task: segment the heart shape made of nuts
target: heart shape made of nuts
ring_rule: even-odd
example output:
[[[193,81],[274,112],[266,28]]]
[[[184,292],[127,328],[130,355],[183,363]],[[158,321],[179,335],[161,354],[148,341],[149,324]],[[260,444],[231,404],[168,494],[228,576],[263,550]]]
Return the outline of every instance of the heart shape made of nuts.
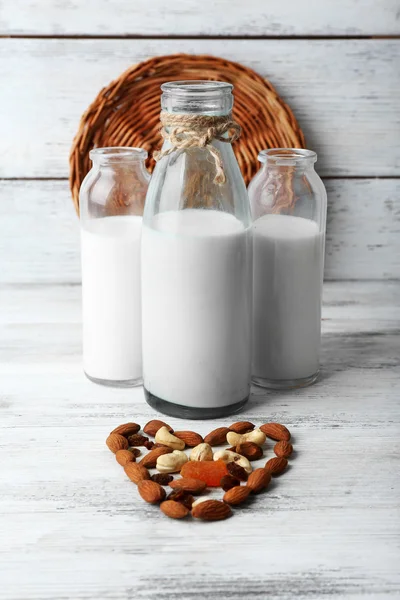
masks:
[[[191,431],[174,431],[165,421],[151,420],[143,427],[142,432],[155,439],[155,444],[140,433],[141,426],[134,422],[119,425],[108,435],[106,443],[131,481],[137,485],[139,493],[144,501],[159,506],[164,515],[174,519],[181,519],[188,516],[205,521],[218,521],[232,516],[232,506],[236,507],[267,488],[272,478],[280,476],[286,469],[293,452],[290,432],[285,426],[278,423],[265,423],[258,427],[248,421],[235,422],[229,427],[218,427],[203,438],[199,433]],[[264,445],[267,438],[275,441],[274,449],[275,457],[269,459],[264,466],[253,469],[251,462],[261,459],[264,455]],[[195,500],[193,495],[204,493],[210,487],[220,487],[225,492],[221,501],[204,495]],[[139,462],[135,461],[141,453],[138,446],[150,449]],[[231,447],[214,452],[212,447],[224,445]],[[169,486],[172,490],[168,496],[164,486]],[[174,479],[173,473],[180,473],[181,477]],[[149,469],[156,469],[159,473],[151,474]],[[191,448],[188,456],[184,451],[186,447]]]

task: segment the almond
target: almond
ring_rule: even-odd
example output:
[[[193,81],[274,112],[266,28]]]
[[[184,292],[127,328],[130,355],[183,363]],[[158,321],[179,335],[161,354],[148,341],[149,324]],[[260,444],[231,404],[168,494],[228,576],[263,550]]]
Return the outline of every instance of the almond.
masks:
[[[287,459],[283,457],[277,457],[271,459],[266,463],[265,468],[268,469],[273,477],[278,476],[282,474],[286,468],[288,463]]]
[[[183,477],[185,478],[176,479],[169,484],[171,488],[183,490],[192,494],[197,494],[201,493],[206,489],[207,485],[204,481],[193,478],[187,478]]]
[[[230,429],[226,427],[219,427],[212,431],[204,438],[204,442],[207,443],[212,446],[220,445],[226,443],[226,436],[228,432],[229,434]]]
[[[291,437],[289,430],[284,426],[278,423],[266,423],[259,428],[267,437],[276,441],[289,441]]]
[[[169,430],[169,432],[173,433],[173,429],[167,424],[164,422],[160,420],[151,420],[144,426],[143,431],[148,435],[155,437],[155,435],[160,428],[164,426]]]
[[[119,434],[113,433],[111,433],[108,437],[106,441],[106,443],[109,449],[115,454],[120,450],[127,449],[129,445],[127,439],[123,436]]]
[[[192,517],[208,521],[215,521],[224,519],[232,515],[230,507],[226,503],[216,500],[207,500],[196,505],[192,509]]]
[[[137,433],[140,429],[140,425],[135,423],[128,423],[120,425],[114,429],[111,433],[114,433],[122,435],[126,437],[133,434]]]
[[[136,459],[133,453],[128,450],[120,450],[116,452],[115,456],[117,461],[120,465],[124,466],[130,462],[135,462]]]
[[[257,444],[253,442],[244,442],[236,445],[236,452],[244,456],[249,460],[257,460],[263,456],[263,451],[261,447]]]
[[[268,469],[264,468],[258,468],[252,472],[249,476],[247,483],[247,487],[254,493],[258,493],[267,487],[270,482],[271,478],[271,473]]]
[[[160,508],[163,513],[170,518],[177,519],[181,519],[187,516],[189,513],[189,509],[179,502],[172,500],[168,500],[161,503]]]
[[[137,484],[141,481],[150,479],[150,475],[148,470],[143,465],[133,462],[129,462],[124,468],[126,474],[130,480]]]
[[[157,504],[161,502],[165,499],[166,493],[163,487],[157,483],[153,481],[149,480],[143,480],[138,482],[138,489],[139,493],[143,499],[147,502],[151,504]]]
[[[191,431],[176,431],[175,430],[174,435],[185,442],[186,446],[190,447],[194,447],[202,443],[203,443],[203,439],[201,435],[195,432]]]
[[[223,498],[223,502],[232,505],[238,505],[246,501],[251,491],[247,486],[240,486],[240,485],[230,489],[224,494]]]
[[[293,450],[293,445],[286,441],[281,441],[277,442],[274,447],[274,451],[277,456],[287,458],[292,454]]]
[[[255,425],[250,422],[243,421],[241,422],[237,422],[232,424],[229,428],[229,430],[239,434],[242,434],[247,433],[251,431],[255,428]]]
[[[203,502],[210,500],[209,496],[203,496],[198,498],[193,502],[192,507],[192,509],[196,506]]]
[[[157,459],[162,455],[171,453],[172,449],[164,446],[160,447],[154,448],[147,454],[141,459],[140,464],[147,468],[156,468]]]

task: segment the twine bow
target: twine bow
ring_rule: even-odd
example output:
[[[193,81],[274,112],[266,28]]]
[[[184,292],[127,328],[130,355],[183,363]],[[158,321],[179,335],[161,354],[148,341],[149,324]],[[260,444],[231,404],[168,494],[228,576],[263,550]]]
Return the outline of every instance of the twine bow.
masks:
[[[212,156],[215,162],[216,172],[214,179],[214,183],[220,185],[225,183],[226,178],[220,153],[212,144],[213,139],[225,143],[231,143],[238,139],[241,132],[241,128],[239,124],[232,120],[232,114],[221,116],[213,116],[186,114],[173,114],[163,111],[160,116],[162,126],[161,133],[164,140],[168,140],[172,146],[166,150],[154,152],[153,156],[156,161],[178,150],[184,151],[192,147],[206,148]]]

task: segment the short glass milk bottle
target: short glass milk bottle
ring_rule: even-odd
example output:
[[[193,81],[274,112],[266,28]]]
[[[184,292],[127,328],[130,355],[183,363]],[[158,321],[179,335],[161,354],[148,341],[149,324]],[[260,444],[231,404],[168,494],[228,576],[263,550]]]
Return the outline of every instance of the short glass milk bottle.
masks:
[[[249,196],[253,219],[253,261],[253,380],[257,385],[277,389],[288,389],[308,385],[314,382],[318,376],[321,327],[321,302],[323,275],[327,201],[326,189],[313,167],[317,157],[314,151],[297,149],[271,149],[261,151],[258,158],[263,165],[249,185]]]
[[[240,129],[231,116],[233,102],[232,85],[223,82],[203,81],[181,81],[162,85],[162,114],[164,143],[149,187],[143,221],[142,255],[143,357],[144,386],[147,402],[158,410],[177,417],[198,418],[219,417],[239,410],[249,398],[251,369],[251,217],[245,185],[230,142],[238,136]]]
[[[150,177],[145,167],[146,151],[139,148],[112,147],[95,149],[89,153],[94,166],[83,181],[80,191],[83,329],[83,364],[85,373],[93,382],[115,386],[132,386],[142,384],[140,263],[140,243],[144,202]]]

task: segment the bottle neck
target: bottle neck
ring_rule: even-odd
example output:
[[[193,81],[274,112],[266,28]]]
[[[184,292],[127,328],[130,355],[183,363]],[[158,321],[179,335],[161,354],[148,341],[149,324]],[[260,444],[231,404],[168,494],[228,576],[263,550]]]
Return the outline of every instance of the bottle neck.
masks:
[[[161,104],[162,110],[172,114],[192,114],[212,116],[221,116],[230,114],[233,106],[232,85],[226,82],[204,81],[178,81],[166,83],[161,86],[162,91]]]
[[[94,166],[100,169],[105,168],[116,169],[114,170],[129,168],[133,170],[142,171],[145,167],[145,161],[148,155],[147,151],[141,148],[109,147],[107,148],[100,148],[91,150],[89,156],[92,161]]]
[[[316,153],[312,151],[303,149],[280,148],[276,149],[262,150],[258,156],[258,160],[262,163],[264,170],[274,173],[301,173],[308,170],[314,170],[314,165],[317,159]]]

